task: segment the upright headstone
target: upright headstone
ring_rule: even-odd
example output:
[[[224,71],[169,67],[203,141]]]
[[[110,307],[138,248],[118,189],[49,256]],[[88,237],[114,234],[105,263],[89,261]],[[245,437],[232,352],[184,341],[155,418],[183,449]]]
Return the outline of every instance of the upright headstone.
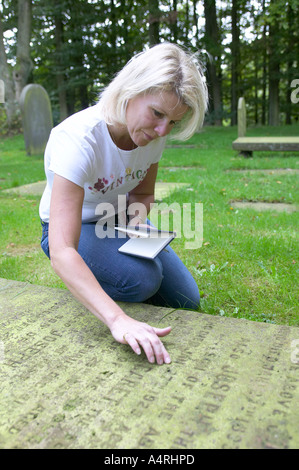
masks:
[[[20,98],[20,104],[22,115],[23,128],[26,150],[28,155],[41,154],[44,152],[49,135],[53,126],[53,120],[50,99],[45,89],[41,85],[33,84],[28,84],[22,91]]]
[[[246,133],[246,107],[245,100],[242,96],[238,101],[238,137],[245,137]]]

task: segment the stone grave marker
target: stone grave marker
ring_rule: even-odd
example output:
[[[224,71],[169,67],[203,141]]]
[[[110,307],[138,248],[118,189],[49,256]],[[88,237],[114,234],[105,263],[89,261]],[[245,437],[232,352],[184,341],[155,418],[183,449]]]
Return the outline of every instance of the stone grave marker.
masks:
[[[20,103],[22,118],[24,137],[26,150],[28,155],[43,154],[52,128],[53,128],[53,120],[50,99],[45,89],[41,85],[35,84],[28,84],[22,91],[20,98]]]
[[[299,211],[297,206],[287,203],[277,203],[258,201],[230,201],[230,206],[236,209],[251,209],[255,210],[259,212],[264,211],[270,211],[283,212],[291,213]]]
[[[173,331],[163,340],[172,357],[172,364],[160,366],[148,363],[144,355],[136,356],[128,346],[117,343],[105,326],[77,302],[68,291],[0,279],[0,387],[1,391],[0,412],[0,448],[45,448],[156,449],[201,449],[205,448],[294,449],[299,447],[299,328],[201,314],[193,311],[158,308],[150,305],[120,303],[126,312],[134,318],[161,327],[171,324]]]
[[[267,137],[246,137],[246,106],[244,96],[238,99],[238,137],[232,144],[232,148],[239,151],[244,157],[252,157],[252,151],[278,151],[282,152],[289,151],[299,151],[299,137],[290,136],[288,137],[279,137],[275,136]]]
[[[238,137],[245,137],[246,133],[246,106],[245,101],[243,97],[240,97],[238,101],[237,117],[238,121]]]

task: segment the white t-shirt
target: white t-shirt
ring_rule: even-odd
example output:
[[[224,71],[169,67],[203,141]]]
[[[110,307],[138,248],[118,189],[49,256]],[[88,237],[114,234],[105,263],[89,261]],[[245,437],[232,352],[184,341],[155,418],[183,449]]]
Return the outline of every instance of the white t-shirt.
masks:
[[[52,130],[45,152],[45,171],[47,179],[47,184],[40,203],[40,216],[43,221],[49,222],[49,215],[52,186],[55,173],[84,188],[84,198],[82,214],[82,222],[98,221],[99,217],[96,213],[96,206],[102,202],[107,202],[113,205],[117,214],[118,210],[118,195],[125,195],[139,184],[145,177],[150,166],[160,160],[165,144],[166,138],[157,138],[144,147],[138,147],[131,151],[125,151],[118,148],[112,140],[106,124],[99,114],[98,106],[96,105],[79,112],[68,118]]]

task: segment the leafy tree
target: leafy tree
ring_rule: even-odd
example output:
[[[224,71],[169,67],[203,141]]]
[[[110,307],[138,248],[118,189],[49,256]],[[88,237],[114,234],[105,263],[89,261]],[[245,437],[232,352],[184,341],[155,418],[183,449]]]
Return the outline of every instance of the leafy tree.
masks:
[[[0,54],[1,76],[4,80],[6,92],[6,107],[7,121],[10,128],[18,118],[18,103],[22,90],[27,83],[29,77],[33,67],[30,55],[31,23],[32,16],[31,7],[32,7],[31,0],[18,0],[18,2],[14,1],[8,2],[3,2],[2,6],[3,14],[0,10]],[[15,63],[13,68],[9,65],[7,55],[5,50],[3,37],[6,27],[3,17],[7,12],[9,7],[13,9],[17,20],[16,51]],[[9,20],[8,25],[11,20],[11,11],[7,15]]]
[[[290,97],[292,80],[298,77],[299,35],[299,0],[232,0],[225,2],[214,0],[141,0],[27,0],[0,0],[0,78],[5,81],[7,122],[11,124],[17,114],[18,98],[23,87],[28,81],[42,84],[49,93],[53,107],[55,124],[70,114],[95,103],[102,89],[132,56],[145,48],[165,40],[177,43],[195,52],[208,51],[204,58],[210,98],[210,106],[207,122],[219,125],[228,117],[233,126],[236,122],[236,109],[239,96],[245,96],[248,107],[248,116],[252,123],[277,124],[283,117],[290,124],[298,112],[295,104],[291,103]],[[6,38],[10,31],[10,41]]]

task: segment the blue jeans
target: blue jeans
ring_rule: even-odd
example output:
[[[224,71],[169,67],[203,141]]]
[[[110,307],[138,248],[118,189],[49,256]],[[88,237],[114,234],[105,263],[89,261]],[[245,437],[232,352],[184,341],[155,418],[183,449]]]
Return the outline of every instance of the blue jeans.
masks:
[[[170,246],[167,247],[167,251],[163,250],[154,260],[150,260],[127,255],[118,252],[118,248],[128,240],[127,238],[118,238],[118,232],[114,238],[97,238],[95,231],[95,223],[83,223],[79,242],[78,251],[81,256],[107,294],[116,301],[133,302],[146,302],[156,305],[178,308],[197,309],[200,303],[200,298],[197,284],[188,270]],[[46,255],[50,258],[48,239],[48,223],[42,222],[42,232],[41,246]]]

